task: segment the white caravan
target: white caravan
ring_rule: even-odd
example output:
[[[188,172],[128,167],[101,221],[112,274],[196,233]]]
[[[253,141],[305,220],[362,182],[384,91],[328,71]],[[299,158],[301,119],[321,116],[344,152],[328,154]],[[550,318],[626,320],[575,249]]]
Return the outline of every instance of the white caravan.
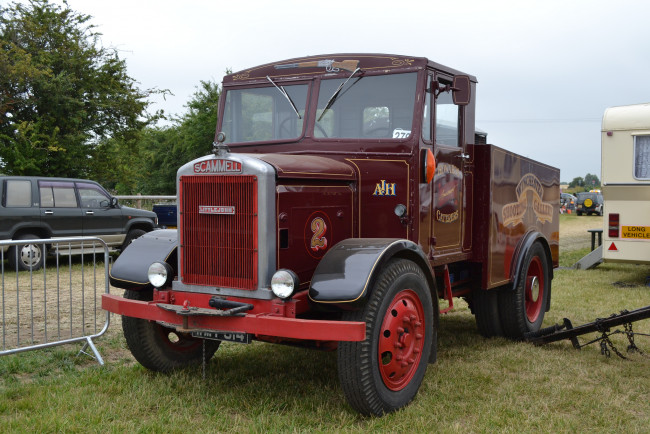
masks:
[[[604,225],[602,257],[605,262],[650,263],[650,103],[607,108],[602,121],[602,164],[601,171],[604,201]]]

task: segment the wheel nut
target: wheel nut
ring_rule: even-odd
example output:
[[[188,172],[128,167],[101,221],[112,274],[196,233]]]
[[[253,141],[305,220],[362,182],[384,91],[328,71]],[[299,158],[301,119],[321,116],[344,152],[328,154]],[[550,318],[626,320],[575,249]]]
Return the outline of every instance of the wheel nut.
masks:
[[[400,334],[404,333],[404,328],[400,327],[397,328],[397,333]]]

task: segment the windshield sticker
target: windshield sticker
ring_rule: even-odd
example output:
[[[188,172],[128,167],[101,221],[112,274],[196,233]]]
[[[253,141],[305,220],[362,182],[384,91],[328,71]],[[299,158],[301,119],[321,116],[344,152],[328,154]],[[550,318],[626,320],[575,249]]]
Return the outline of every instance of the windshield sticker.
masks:
[[[516,194],[518,201],[505,205],[502,210],[502,217],[504,226],[516,225],[523,222],[523,217],[529,209],[532,209],[538,220],[542,223],[553,221],[553,205],[542,201],[544,188],[538,178],[533,173],[528,173],[521,179],[516,188]],[[529,202],[529,196],[533,198]]]
[[[395,128],[397,129],[394,129],[392,137],[400,139],[409,137],[411,133],[411,131],[410,130],[406,130],[399,128]]]

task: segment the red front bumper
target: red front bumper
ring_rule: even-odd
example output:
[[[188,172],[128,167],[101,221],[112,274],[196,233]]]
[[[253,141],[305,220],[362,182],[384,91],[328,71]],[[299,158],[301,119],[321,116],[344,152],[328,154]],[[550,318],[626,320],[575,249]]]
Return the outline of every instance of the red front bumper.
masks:
[[[102,294],[102,308],[110,312],[126,316],[174,324],[185,331],[194,330],[208,330],[242,332],[255,335],[307,340],[328,341],[361,341],[365,339],[365,322],[301,319],[290,316],[284,316],[279,312],[271,312],[251,313],[241,316],[204,316],[200,315],[184,316],[159,307],[160,300],[150,302],[127,299],[120,296],[109,294]]]

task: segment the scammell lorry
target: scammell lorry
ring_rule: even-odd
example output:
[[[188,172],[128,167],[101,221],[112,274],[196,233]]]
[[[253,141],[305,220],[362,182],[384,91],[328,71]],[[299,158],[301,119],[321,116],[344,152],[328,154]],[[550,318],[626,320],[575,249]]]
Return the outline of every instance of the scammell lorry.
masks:
[[[415,397],[430,363],[436,362],[439,318],[460,296],[468,302],[481,335],[519,339],[539,329],[551,301],[551,281],[558,262],[560,189],[557,169],[486,143],[486,134],[475,129],[476,78],[424,58],[378,54],[333,54],[274,62],[227,75],[223,80],[213,153],[183,165],[177,172],[178,229],[153,231],[135,240],[116,260],[110,272],[111,285],[126,290],[124,295],[104,294],[102,307],[122,316],[123,332],[132,355],[149,370],[166,371],[207,362],[224,341],[248,343],[252,340],[337,351],[339,380],[350,406],[365,415],[381,415],[403,407]]]

